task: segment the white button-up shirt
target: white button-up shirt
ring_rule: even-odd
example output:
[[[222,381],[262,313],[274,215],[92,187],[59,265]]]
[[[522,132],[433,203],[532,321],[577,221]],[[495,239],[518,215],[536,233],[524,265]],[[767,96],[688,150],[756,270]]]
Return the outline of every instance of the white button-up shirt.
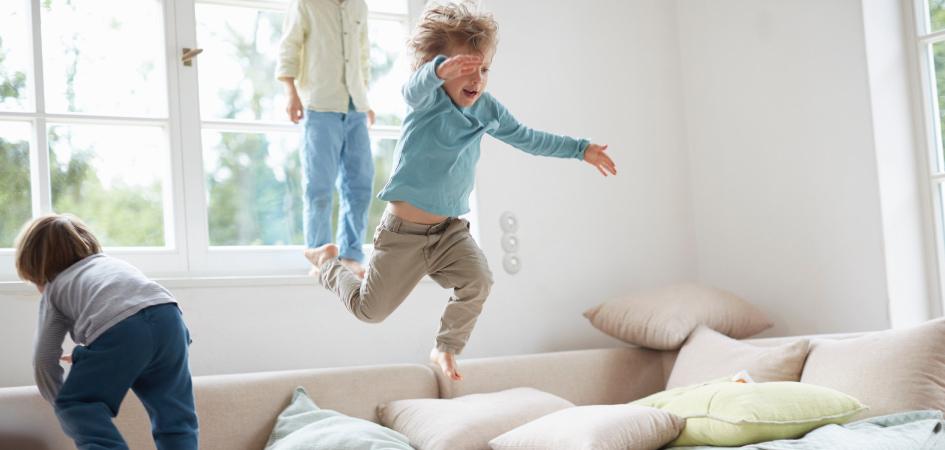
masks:
[[[364,112],[370,109],[367,92],[370,70],[367,7],[365,0],[292,0],[286,13],[275,75],[279,79],[293,78],[297,81],[300,98],[304,108],[324,112],[348,112],[349,97],[358,111]]]

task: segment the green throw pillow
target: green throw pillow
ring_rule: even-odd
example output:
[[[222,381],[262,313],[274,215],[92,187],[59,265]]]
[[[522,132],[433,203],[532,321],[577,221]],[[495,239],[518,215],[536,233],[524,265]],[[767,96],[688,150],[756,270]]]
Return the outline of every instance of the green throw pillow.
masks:
[[[413,450],[407,438],[401,434],[370,421],[351,417],[332,410],[320,409],[308,396],[303,387],[296,387],[291,403],[278,417],[276,423],[265,450]]]
[[[726,447],[734,447],[772,440],[797,438],[818,427],[828,424],[843,424],[867,408],[857,400],[845,394],[825,387],[795,382],[740,383],[721,379],[703,384],[683,387],[657,393],[631,403],[666,410],[686,419],[686,425],[682,432],[669,446],[693,446],[702,445]]]

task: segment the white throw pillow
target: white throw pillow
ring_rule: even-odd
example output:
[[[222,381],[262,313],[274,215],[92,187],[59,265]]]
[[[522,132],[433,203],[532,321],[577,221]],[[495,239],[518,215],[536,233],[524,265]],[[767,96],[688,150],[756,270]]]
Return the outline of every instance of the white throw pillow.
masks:
[[[475,394],[449,399],[414,399],[393,401],[378,407],[378,415],[382,424],[401,433],[409,438],[411,445],[421,450],[486,450],[490,440],[523,424],[550,413],[574,406],[571,402],[551,394],[531,388],[516,388],[493,393]]]
[[[642,406],[621,404],[583,406],[565,409],[545,416],[521,426],[498,437],[489,442],[492,450],[568,450],[583,449],[606,450],[652,450],[660,448],[677,437],[685,425],[685,420],[669,412]]]
[[[588,310],[584,314],[595,327],[607,334],[631,344],[659,350],[677,350],[694,329],[701,324],[726,335],[738,339],[750,337],[772,326],[772,322],[756,307],[731,293],[719,289],[693,284],[682,284],[654,290],[631,294],[621,298],[606,302]]]
[[[667,389],[701,383],[721,377],[729,376],[742,370],[747,371],[755,382],[788,381],[799,381],[809,349],[809,340],[803,339],[773,347],[753,345],[732,339],[701,325],[689,337],[679,352],[667,383]]]

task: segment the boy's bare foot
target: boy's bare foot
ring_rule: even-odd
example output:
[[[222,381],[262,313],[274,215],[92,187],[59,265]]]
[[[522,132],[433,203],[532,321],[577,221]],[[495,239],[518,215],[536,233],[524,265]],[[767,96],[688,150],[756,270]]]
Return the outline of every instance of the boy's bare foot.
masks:
[[[350,259],[341,258],[339,262],[360,278],[364,278],[366,270],[364,266],[358,261]]]
[[[311,276],[317,276],[325,262],[337,257],[339,252],[337,244],[327,244],[319,247],[304,250],[304,255],[310,262],[313,266],[309,273]]]
[[[449,352],[443,352],[434,347],[430,354],[430,361],[439,366],[445,375],[454,381],[459,381],[463,380],[463,376],[458,371],[454,356],[454,354]]]

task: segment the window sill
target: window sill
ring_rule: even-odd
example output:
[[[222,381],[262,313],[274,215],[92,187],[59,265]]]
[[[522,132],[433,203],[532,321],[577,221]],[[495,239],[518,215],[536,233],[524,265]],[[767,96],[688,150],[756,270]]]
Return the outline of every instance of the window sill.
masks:
[[[257,275],[255,276],[218,276],[196,277],[153,277],[152,279],[170,290],[181,288],[187,289],[192,288],[228,288],[237,287],[302,286],[317,286],[317,280],[307,275]],[[0,295],[33,296],[38,295],[36,288],[29,283],[18,281],[0,281]],[[424,277],[419,284],[435,283],[428,277]]]

